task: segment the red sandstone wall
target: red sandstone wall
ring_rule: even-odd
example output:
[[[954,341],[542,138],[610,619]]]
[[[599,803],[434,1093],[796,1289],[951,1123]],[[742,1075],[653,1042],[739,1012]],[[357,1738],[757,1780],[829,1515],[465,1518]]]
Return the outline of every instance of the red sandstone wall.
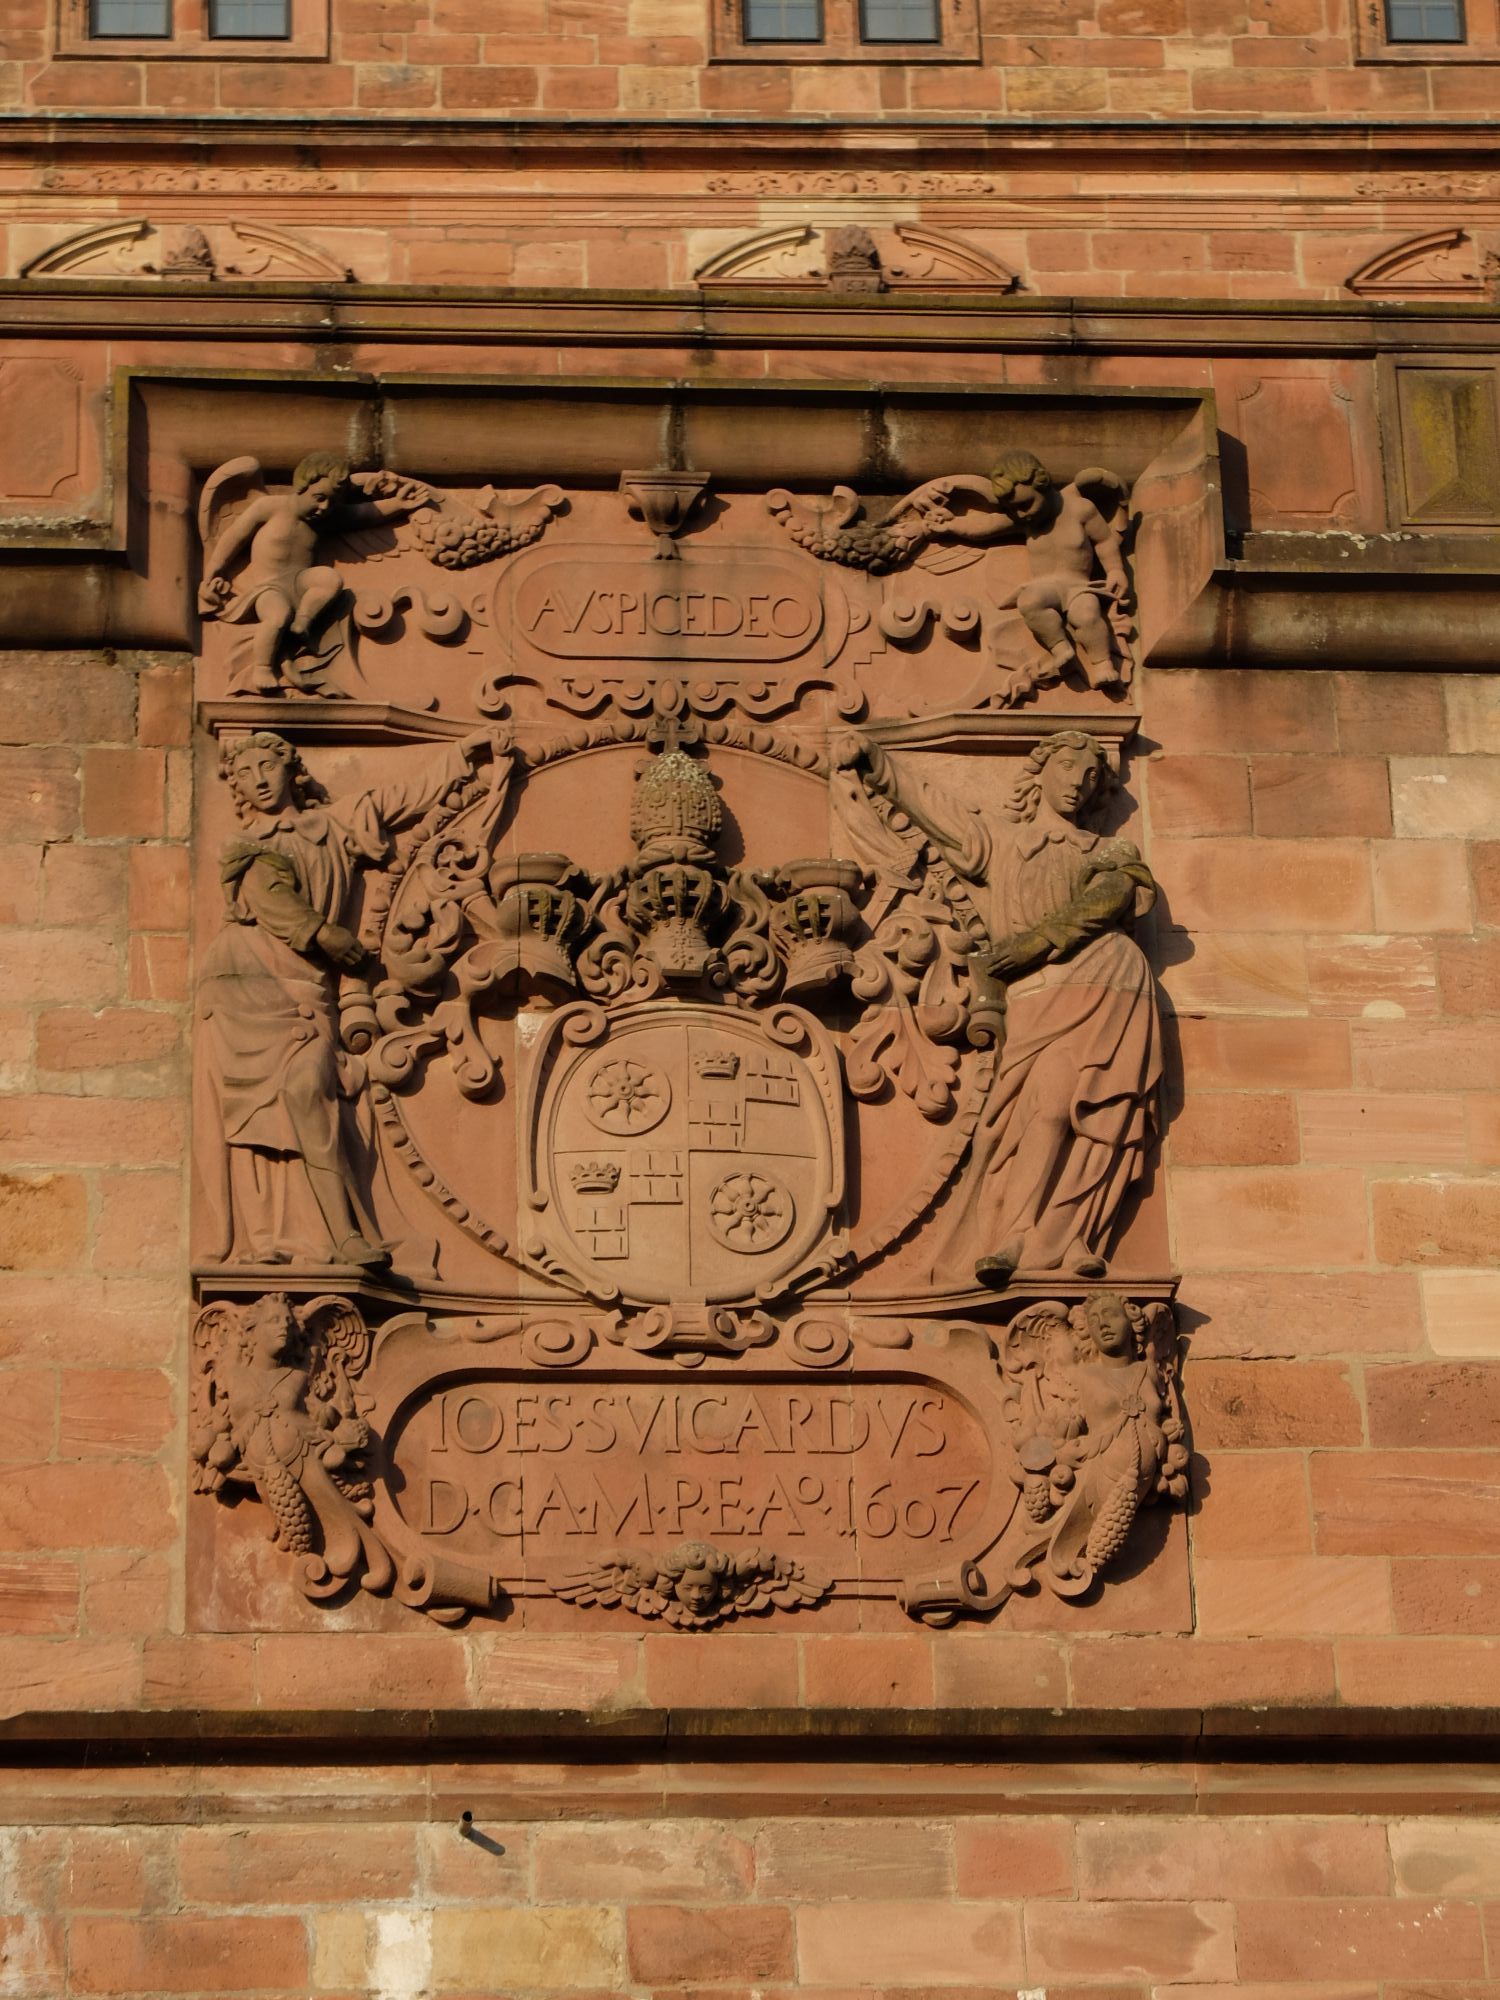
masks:
[[[866,1763],[678,1761],[645,1737],[612,1762],[569,1766],[566,1748],[410,1764],[413,1710],[587,1712],[602,1726],[632,1710],[860,1709],[1032,1710],[1039,1732],[1070,1711],[1106,1709],[1121,1732],[1193,1708],[1237,1709],[1245,1732],[1342,1707],[1357,1732],[1500,1699],[1500,1070],[1493,1016],[1500,1001],[1500,683],[1479,674],[1151,671],[1142,681],[1143,741],[1127,772],[1162,893],[1153,945],[1181,1059],[1165,1179],[1186,1329],[1200,1502],[1151,1561],[1088,1607],[1014,1602],[992,1628],[956,1632],[513,1635],[502,1626],[361,1633],[358,1611],[292,1611],[302,1629],[245,1636],[185,1631],[186,1451],[185,1185],[190,682],[185,661],[99,653],[0,662],[0,1690],[4,1712],[135,1711],[173,1730],[317,1706],[406,1736],[368,1765],[327,1764],[293,1744],[282,1766],[100,1765],[7,1774],[0,1786],[0,1993],[35,2000],[114,1995],[687,1995],[1046,1993],[1054,2000],[1477,2000],[1500,1989],[1499,1827],[1482,1773],[1318,1762],[1288,1771],[1153,1745],[1148,1763],[1057,1745],[1045,1762],[908,1764],[889,1743]],[[1294,526],[1298,484],[1266,418],[1256,449],[1258,526]],[[1362,458],[1350,506],[1378,525],[1379,480]],[[464,1808],[503,1855],[459,1839]]]
[[[1252,1701],[1414,1705],[1500,1702],[1500,1039],[1500,695],[1483,676],[1156,671],[1144,685],[1145,736],[1162,747],[1132,765],[1150,859],[1164,890],[1155,951],[1175,1019],[1185,1100],[1169,1128],[1167,1192],[1191,1345],[1186,1384],[1200,1458],[1201,1508],[1154,1561],[1093,1609],[1017,1601],[990,1631],[857,1638],[741,1635],[518,1639],[492,1627],[363,1637],[321,1611],[296,1635],[182,1637],[186,1279],[184,1246],[187,987],[188,668],[174,661],[100,656],[7,660],[0,713],[3,1095],[0,1099],[0,1681],[12,1709],[385,1703],[451,1707],[627,1704],[1181,1706]]]
[[[601,1820],[569,1827],[483,1816],[499,1855],[464,1842],[451,1822],[422,1825],[375,1809],[356,1825],[262,1823],[253,1805],[243,1819],[198,1826],[45,1829],[8,1838],[14,1913],[2,1948],[11,1991],[29,1996],[240,1992],[417,2000],[426,1995],[668,1995],[765,2000],[813,1990],[824,2000],[917,2000],[960,1991],[1000,2000],[1041,1990],[1059,2000],[1476,2000],[1495,1991],[1497,1829],[1493,1821],[1292,1817],[1271,1820],[1031,1816],[767,1817],[753,1808],[737,1819]]]
[[[510,0],[502,21],[484,0],[335,0],[328,60],[237,62],[58,58],[51,0],[10,0],[0,52],[0,89],[7,101],[35,108],[173,112],[354,110],[379,113],[619,115],[660,118],[703,112],[774,116],[789,113],[879,118],[909,111],[1140,118],[1186,116],[1487,114],[1495,105],[1494,73],[1482,62],[1359,62],[1349,0],[1074,0],[1060,8],[1038,0],[981,3],[983,63],[709,64],[704,0]],[[1475,51],[1494,57],[1494,11],[1481,0],[1470,12]]]

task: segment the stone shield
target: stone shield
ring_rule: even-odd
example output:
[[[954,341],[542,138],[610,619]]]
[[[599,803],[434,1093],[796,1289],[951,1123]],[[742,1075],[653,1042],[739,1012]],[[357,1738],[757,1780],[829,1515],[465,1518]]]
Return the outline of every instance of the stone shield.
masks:
[[[842,1121],[835,1052],[817,1023],[797,1007],[782,1006],[757,1015],[673,1000],[641,1002],[609,1014],[587,1004],[561,1010],[532,1054],[527,1125],[526,1194],[537,1216],[535,1255],[554,1260],[583,1281],[592,1297],[653,1303],[738,1301],[774,1297],[806,1269],[825,1266],[831,1221],[842,1197]]]

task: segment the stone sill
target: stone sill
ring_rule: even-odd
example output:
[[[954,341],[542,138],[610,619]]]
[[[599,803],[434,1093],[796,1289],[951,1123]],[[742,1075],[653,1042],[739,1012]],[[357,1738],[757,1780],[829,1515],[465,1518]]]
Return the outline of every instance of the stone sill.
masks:
[[[452,1711],[139,1712],[16,1716],[0,1739],[0,1825],[340,1821],[353,1809],[369,1818],[457,1824],[466,1811],[478,1826],[576,1818],[846,1817],[1125,1813],[1218,1816],[1500,1813],[1500,1714],[1491,1711],[1312,1708],[1134,1712],[782,1710]]]

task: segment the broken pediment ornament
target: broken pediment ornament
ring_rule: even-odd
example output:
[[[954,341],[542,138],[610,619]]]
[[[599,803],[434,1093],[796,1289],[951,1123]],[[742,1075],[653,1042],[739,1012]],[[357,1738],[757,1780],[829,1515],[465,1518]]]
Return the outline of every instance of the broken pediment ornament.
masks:
[[[352,283],[355,274],[315,245],[266,224],[237,219],[223,224],[163,226],[138,217],[104,223],[73,234],[29,259],[19,270],[20,277],[144,277],[186,282],[289,280]]]
[[[1345,280],[1346,289],[1357,296],[1403,298],[1484,297],[1490,289],[1480,252],[1469,233],[1456,225],[1422,233],[1383,250],[1365,262]]]
[[[765,230],[715,252],[695,271],[694,282],[703,287],[753,285],[866,293],[917,288],[1009,294],[1021,287],[1018,274],[986,251],[958,236],[914,223],[897,223],[889,227],[802,223]]]

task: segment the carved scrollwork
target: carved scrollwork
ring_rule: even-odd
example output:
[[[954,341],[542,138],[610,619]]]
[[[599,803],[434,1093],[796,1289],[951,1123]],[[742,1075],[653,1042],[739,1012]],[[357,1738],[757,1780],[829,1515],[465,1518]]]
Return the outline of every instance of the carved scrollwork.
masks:
[[[1138,850],[1095,825],[1132,718],[1086,690],[1034,718],[986,712],[1064,674],[1113,690],[1129,671],[1126,486],[1098,468],[1063,483],[1018,452],[986,478],[935,479],[869,519],[849,488],[825,502],[701,489],[697,475],[628,474],[619,493],[580,489],[557,540],[524,554],[564,505],[558,492],[456,499],[422,482],[308,461],[295,494],[269,489],[252,460],[221,469],[206,491],[208,662],[259,701],[204,704],[223,740],[227,792],[207,804],[225,919],[199,956],[196,1267],[206,1303],[195,1332],[193,1463],[202,1493],[251,1489],[313,1598],[361,1585],[446,1624],[477,1612],[704,1629],[749,1615],[884,1600],[934,1625],[992,1613],[1023,1588],[1077,1598],[1146,1543],[1139,1510],[1184,1495],[1187,1459],[1166,1277],[1139,1274],[1162,1054],[1155,987],[1133,927],[1155,890]],[[382,641],[348,657],[361,697],[321,701],[344,634]],[[241,1536],[260,1507],[224,1515],[215,1544]],[[482,580],[455,575],[511,549],[519,555]]]

